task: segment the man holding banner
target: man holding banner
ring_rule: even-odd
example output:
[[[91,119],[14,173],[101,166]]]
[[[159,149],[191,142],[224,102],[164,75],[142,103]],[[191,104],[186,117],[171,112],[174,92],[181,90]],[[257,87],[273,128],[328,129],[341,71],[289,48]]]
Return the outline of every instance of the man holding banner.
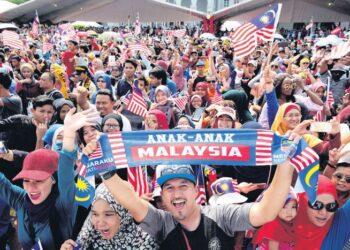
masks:
[[[117,202],[127,209],[144,230],[157,239],[160,243],[162,249],[228,249],[232,246],[234,231],[242,231],[251,228],[258,227],[274,219],[282,207],[287,196],[292,178],[293,170],[288,159],[279,165],[274,178],[270,186],[265,193],[264,198],[258,203],[248,203],[241,205],[236,205],[232,204],[214,207],[210,206],[204,207],[197,205],[195,200],[197,195],[196,183],[195,178],[190,165],[167,165],[160,169],[160,175],[157,180],[162,189],[162,198],[167,206],[168,212],[161,211],[155,208],[137,195],[128,183],[124,181],[113,171],[105,172],[101,176],[105,184]],[[297,134],[291,134],[289,138],[296,144],[300,138]],[[288,156],[294,155],[293,149]]]

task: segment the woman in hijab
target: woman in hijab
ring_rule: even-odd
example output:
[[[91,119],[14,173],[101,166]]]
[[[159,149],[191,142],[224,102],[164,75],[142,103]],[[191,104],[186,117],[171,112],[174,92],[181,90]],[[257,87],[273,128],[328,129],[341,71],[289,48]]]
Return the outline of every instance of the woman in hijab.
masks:
[[[211,104],[210,103],[208,95],[208,84],[204,82],[198,82],[195,88],[195,94],[200,96],[202,98],[202,102],[201,107],[207,107]]]
[[[145,130],[152,130],[165,129],[169,129],[169,127],[166,116],[162,111],[156,109],[148,112],[145,118]]]
[[[223,94],[223,98],[226,100],[230,100],[234,102],[236,107],[238,121],[242,124],[249,121],[253,121],[253,119],[249,110],[249,101],[247,96],[245,92],[237,90],[230,90]]]
[[[118,204],[103,183],[96,189],[94,201],[93,200],[91,211],[82,228],[75,243],[73,240],[68,240],[61,246],[61,250],[71,250],[79,245],[81,250],[97,249],[104,250],[116,249],[120,250],[135,249],[158,249],[158,245],[154,239],[150,235],[143,231],[140,227],[136,225],[132,217],[128,212],[128,211]]]
[[[114,91],[113,87],[111,83],[111,77],[108,75],[104,73],[98,73],[100,74],[96,74],[95,78],[96,90],[92,95],[91,102],[92,103],[94,104],[96,100],[96,94],[98,90],[103,89],[107,89],[112,93],[114,93]]]
[[[156,102],[151,105],[150,110],[156,109],[161,111],[166,115],[167,121],[168,124],[170,129],[175,127],[179,118],[181,114],[181,113],[175,106],[172,100],[169,100],[170,96],[171,98],[171,93],[168,87],[163,85],[159,85],[155,90],[155,101]]]
[[[305,121],[301,124],[301,109],[299,105],[294,103],[285,103],[279,107],[275,120],[272,125],[271,130],[278,133],[279,135],[283,135],[289,130],[293,130],[293,131],[302,135],[304,140],[307,142],[308,146],[312,148],[316,153],[321,154],[326,153],[331,149],[340,147],[341,143],[340,138],[340,124],[339,129],[335,129],[329,133],[329,140],[322,141],[305,129],[313,122],[311,121]],[[333,124],[334,127],[338,127],[337,124]]]
[[[175,82],[177,89],[178,92],[187,91],[187,84],[183,74],[183,68],[181,64],[176,64],[174,68],[174,71],[172,76],[172,80]]]
[[[123,121],[120,115],[119,115],[115,113],[111,113],[103,117],[101,124],[102,130],[102,132],[106,133],[117,132],[124,130],[123,129]]]
[[[70,109],[74,107],[74,105],[72,101],[64,99],[65,98],[61,98],[56,100],[55,99],[54,104],[55,112],[51,122],[53,124],[63,124],[63,123],[65,116]]]
[[[302,250],[306,248],[309,250],[317,250],[321,248],[322,243],[328,232],[332,224],[334,216],[338,208],[338,199],[335,186],[327,177],[320,175],[318,181],[318,187],[316,201],[313,205],[309,202],[305,193],[299,194],[299,209],[295,221],[295,245],[294,250]],[[276,228],[276,230],[284,230],[281,228]]]

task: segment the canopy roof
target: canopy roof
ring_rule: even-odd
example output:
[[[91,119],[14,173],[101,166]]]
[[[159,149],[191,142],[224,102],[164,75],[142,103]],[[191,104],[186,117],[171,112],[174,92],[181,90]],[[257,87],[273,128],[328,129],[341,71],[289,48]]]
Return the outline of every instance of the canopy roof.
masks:
[[[282,0],[278,2],[283,4],[279,22],[281,23],[304,22],[310,22],[311,18],[315,22],[331,22],[350,21],[350,0],[339,0],[335,1],[327,0]],[[258,15],[264,13],[271,5],[277,1],[271,0],[248,0],[248,1],[229,7],[213,13],[214,19],[219,19],[241,21],[247,21]],[[328,5],[331,1],[332,5]]]
[[[202,12],[183,7],[160,0],[58,0],[32,0],[8,10],[1,8],[0,13],[0,21],[9,22],[7,21],[17,20],[23,23],[32,21],[36,10],[37,10],[41,21],[49,20],[53,22],[82,20],[85,21],[110,22],[133,22],[139,11],[140,22],[169,21],[198,21],[206,18],[207,14]],[[297,22],[309,22],[312,18],[314,22],[329,22],[350,21],[350,0],[279,0],[283,4],[280,22],[284,23]],[[247,21],[267,10],[271,4],[276,3],[276,0],[249,0],[234,5],[211,14],[215,19],[243,21]]]
[[[41,21],[51,20],[52,22],[67,21],[74,21],[81,20],[86,21],[109,22],[121,22],[134,21],[139,11],[140,22],[169,21],[191,21],[202,20],[205,16],[205,14],[191,9],[168,3],[158,0],[78,0],[32,0],[21,5],[14,9],[0,13],[0,20],[5,21],[10,21],[16,19],[23,23],[32,21],[37,10]]]

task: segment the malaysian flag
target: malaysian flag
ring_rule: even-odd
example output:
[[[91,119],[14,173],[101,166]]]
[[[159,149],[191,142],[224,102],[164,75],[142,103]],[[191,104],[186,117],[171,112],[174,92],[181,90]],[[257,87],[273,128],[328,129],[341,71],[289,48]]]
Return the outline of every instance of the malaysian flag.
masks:
[[[24,47],[23,42],[24,41],[20,40],[20,37],[16,32],[12,31],[4,30],[2,33],[3,44],[6,46],[7,46],[18,49],[23,49]]]
[[[174,30],[172,31],[172,35],[178,38],[180,38],[184,37],[186,33],[186,29],[180,29],[178,30]]]
[[[148,183],[144,172],[142,167],[141,166],[137,166],[137,167],[128,168],[127,171],[128,181],[133,187],[140,197],[144,194],[150,192]]]
[[[133,93],[129,102],[126,109],[131,112],[142,117],[145,117],[147,113],[147,106],[144,100],[141,90],[137,88],[133,88]]]
[[[39,34],[39,21],[38,12],[36,11],[34,19],[32,25],[32,33],[33,37],[37,37]]]
[[[135,22],[134,33],[136,36],[140,34],[141,34],[141,25],[139,21],[139,14],[138,12],[136,18]]]
[[[309,147],[305,141],[300,141],[298,148],[299,153],[298,153],[290,159],[290,163],[296,170],[299,175],[299,179],[307,195],[310,202],[313,203],[316,198],[317,186],[319,170],[319,156]]]
[[[311,22],[304,28],[307,30],[311,29],[313,26],[313,20],[309,21]]]
[[[271,9],[265,12],[265,13],[254,18],[247,23],[237,28],[233,35],[232,40],[236,58],[244,57],[252,53],[255,49],[260,39],[267,41],[272,40],[279,18],[282,4],[274,4]]]
[[[178,108],[182,111],[184,111],[187,103],[188,103],[188,97],[186,96],[182,96],[174,98],[171,99]]]
[[[83,206],[88,209],[94,199],[95,193],[95,176],[90,176],[86,177],[79,175],[78,176],[77,181],[75,185],[76,185],[75,201],[76,201],[78,205]]]
[[[223,101],[222,94],[219,90],[220,86],[219,83],[216,87],[214,96],[213,96],[211,100],[211,104],[213,104]]]
[[[100,143],[97,143],[97,147],[95,151],[88,156],[90,161],[91,160],[92,160],[101,158],[103,155],[102,149]]]
[[[134,44],[128,44],[128,48],[129,48],[133,51],[140,51],[144,53],[149,56],[150,55],[152,55],[152,51],[147,47],[148,46],[144,44],[140,41],[138,41]]]
[[[272,131],[264,130],[257,130],[256,151],[256,161],[257,165],[271,165],[272,163],[272,150],[271,146],[273,142],[273,133]]]
[[[44,42],[42,46],[42,50],[44,55],[48,52],[50,52],[53,48],[53,44],[48,42]]]
[[[203,170],[202,166],[198,166],[196,169],[196,173],[197,187],[198,193],[196,199],[196,203],[200,205],[205,204],[207,204],[207,201],[205,188],[205,184]]]
[[[131,94],[130,89],[125,95],[120,97],[120,101],[126,105],[127,106],[129,104],[132,93]]]
[[[349,53],[350,53],[350,43],[349,41],[347,42],[343,42],[332,48],[331,51],[326,57],[327,61],[329,59],[338,59],[343,57]]]

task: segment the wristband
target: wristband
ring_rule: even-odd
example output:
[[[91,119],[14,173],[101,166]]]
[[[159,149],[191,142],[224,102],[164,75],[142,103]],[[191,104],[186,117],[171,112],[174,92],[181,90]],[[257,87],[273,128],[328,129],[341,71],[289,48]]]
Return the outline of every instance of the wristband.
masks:
[[[336,167],[328,161],[327,160],[327,164],[330,168],[335,169],[336,169]]]
[[[113,170],[100,174],[100,176],[103,180],[107,180],[114,176],[116,174],[116,170]]]

